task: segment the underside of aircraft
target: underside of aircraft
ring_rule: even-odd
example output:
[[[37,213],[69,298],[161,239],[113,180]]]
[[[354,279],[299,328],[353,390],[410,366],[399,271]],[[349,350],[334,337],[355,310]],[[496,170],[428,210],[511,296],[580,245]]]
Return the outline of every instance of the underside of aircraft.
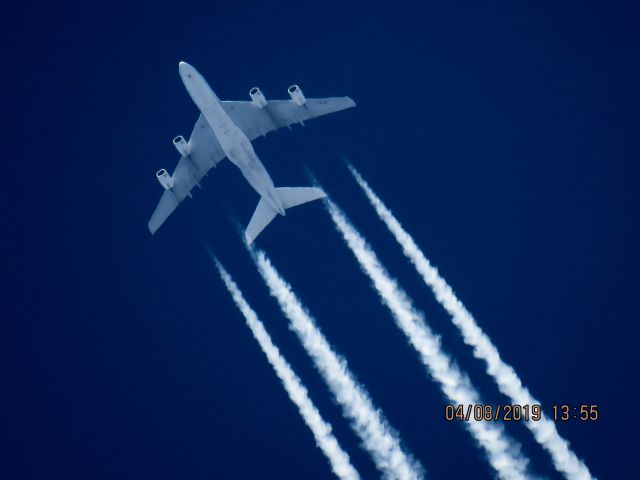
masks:
[[[190,65],[180,61],[180,74],[187,90],[201,112],[188,141],[181,136],[174,137],[173,143],[181,156],[172,176],[164,168],[158,171],[155,176],[165,190],[148,224],[151,234],[155,233],[174,210],[187,196],[191,197],[191,191],[212,168],[225,157],[239,167],[245,178],[261,197],[254,214],[245,232],[245,239],[250,245],[277,214],[284,215],[286,209],[324,197],[324,193],[317,187],[276,188],[264,166],[253,150],[251,141],[272,131],[321,116],[356,106],[350,97],[334,97],[308,100],[296,84],[288,88],[289,100],[267,100],[258,87],[250,89],[250,101],[220,101],[203,77]]]

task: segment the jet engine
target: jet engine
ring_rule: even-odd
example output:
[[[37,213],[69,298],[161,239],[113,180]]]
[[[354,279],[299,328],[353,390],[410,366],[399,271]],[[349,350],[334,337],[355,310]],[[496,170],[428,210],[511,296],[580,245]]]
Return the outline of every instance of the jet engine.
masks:
[[[253,105],[259,108],[263,108],[267,105],[267,101],[265,97],[258,87],[254,87],[250,90],[249,94],[252,100]]]
[[[296,85],[293,85],[288,88],[288,92],[293,102],[300,106],[304,105],[306,100],[300,88]]]
[[[157,171],[156,176],[159,182],[163,187],[165,190],[169,190],[174,187],[174,183],[173,178],[169,175],[165,169],[159,169],[161,170]]]
[[[175,147],[182,156],[188,156],[190,153],[190,147],[183,137],[181,136],[177,136],[173,139],[173,143]]]

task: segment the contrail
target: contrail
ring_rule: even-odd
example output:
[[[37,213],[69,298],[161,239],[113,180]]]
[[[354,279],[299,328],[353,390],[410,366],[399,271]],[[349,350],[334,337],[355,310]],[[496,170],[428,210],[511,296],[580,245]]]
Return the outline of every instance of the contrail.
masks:
[[[296,334],[332,393],[355,432],[360,437],[363,446],[370,454],[376,466],[382,473],[385,479],[411,480],[423,478],[423,470],[420,464],[404,451],[397,433],[389,424],[379,409],[374,406],[366,390],[356,381],[345,360],[334,351],[311,317],[286,282],[280,275],[263,252],[259,251],[252,251],[252,256],[260,273],[273,296],[277,299],[281,309],[290,322],[290,327]]]
[[[330,200],[326,200],[326,205],[336,227],[358,261],[362,269],[371,280],[382,301],[389,309],[397,325],[407,338],[409,342],[418,352],[421,360],[431,375],[440,385],[447,398],[455,405],[462,405],[465,409],[472,405],[481,404],[479,395],[466,375],[461,372],[448,355],[442,351],[439,339],[424,322],[423,314],[415,309],[407,295],[388,274],[371,248],[338,207]],[[485,450],[489,462],[501,479],[528,479],[527,470],[528,460],[522,456],[519,444],[508,437],[501,425],[490,421],[475,421],[471,418],[464,424],[478,444]]]
[[[494,378],[501,392],[510,398],[514,404],[527,405],[540,404],[523,384],[513,368],[502,360],[498,351],[489,338],[478,325],[473,317],[456,296],[452,289],[438,273],[437,269],[433,267],[411,237],[353,166],[347,163],[349,169],[364,192],[380,218],[386,225],[402,248],[405,255],[415,267],[425,283],[431,288],[437,300],[451,316],[454,324],[460,331],[466,344],[474,348],[474,356],[486,361],[487,373]],[[574,480],[592,478],[588,468],[571,450],[568,442],[559,435],[553,422],[543,415],[540,421],[528,421],[524,422],[533,434],[537,442],[547,450],[551,456],[556,469],[569,479]]]
[[[263,324],[246,301],[238,287],[229,274],[218,260],[213,258],[220,275],[236,305],[245,318],[247,324],[283,385],[292,402],[296,405],[305,423],[311,430],[317,444],[329,461],[331,468],[338,478],[349,480],[359,480],[360,476],[351,464],[348,454],[341,448],[333,434],[331,426],[323,420],[318,410],[309,397],[307,390],[272,341]]]

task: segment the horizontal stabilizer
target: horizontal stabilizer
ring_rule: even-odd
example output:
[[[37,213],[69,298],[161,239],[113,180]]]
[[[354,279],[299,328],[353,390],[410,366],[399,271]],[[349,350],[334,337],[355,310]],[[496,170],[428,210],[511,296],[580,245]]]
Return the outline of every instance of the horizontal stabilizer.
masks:
[[[284,208],[287,209],[315,200],[326,197],[326,195],[320,188],[314,187],[283,187],[276,189],[278,195]],[[262,196],[245,232],[245,238],[247,243],[251,245],[255,239],[273,219],[277,212]]]
[[[275,209],[262,197],[261,198],[255,211],[245,232],[245,238],[248,244],[251,245],[255,239],[262,231],[273,219],[277,213]]]
[[[326,195],[320,188],[314,187],[281,187],[276,189],[280,199],[284,208],[287,209],[312,201],[318,199],[326,197]]]

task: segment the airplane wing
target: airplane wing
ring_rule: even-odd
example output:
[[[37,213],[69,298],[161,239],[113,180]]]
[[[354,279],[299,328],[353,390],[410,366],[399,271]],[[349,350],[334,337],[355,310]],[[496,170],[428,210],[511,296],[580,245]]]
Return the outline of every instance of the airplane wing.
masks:
[[[190,156],[182,156],[172,176],[174,183],[173,189],[165,190],[148,224],[149,230],[153,235],[186,196],[190,195],[191,191],[207,173],[211,168],[215,167],[218,162],[225,158],[225,154],[219,144],[213,132],[202,115],[200,115],[195,125],[188,143],[190,147]]]
[[[271,100],[262,108],[258,107],[249,101],[220,101],[221,105],[234,122],[245,134],[251,141],[261,135],[295,123],[299,123],[320,116],[350,108],[355,106],[355,102],[349,97],[333,97],[317,99],[307,99],[303,105],[299,105],[291,100]]]

